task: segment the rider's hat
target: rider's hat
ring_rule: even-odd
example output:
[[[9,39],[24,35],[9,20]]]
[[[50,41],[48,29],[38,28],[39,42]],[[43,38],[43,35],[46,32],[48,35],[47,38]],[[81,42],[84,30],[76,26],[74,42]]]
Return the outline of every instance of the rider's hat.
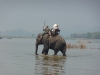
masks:
[[[57,27],[58,27],[58,24],[55,24],[52,26]]]

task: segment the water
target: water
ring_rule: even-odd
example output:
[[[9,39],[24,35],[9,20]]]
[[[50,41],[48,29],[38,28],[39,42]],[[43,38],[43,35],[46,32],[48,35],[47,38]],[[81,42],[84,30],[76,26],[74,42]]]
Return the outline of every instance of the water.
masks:
[[[41,52],[43,47],[42,45],[40,46],[38,52],[40,55],[37,56],[35,54],[35,39],[30,39],[16,38],[8,39],[4,38],[0,40],[0,75],[100,75],[100,48],[100,40],[88,40],[92,42],[93,43],[83,43],[88,47],[85,49],[68,49],[66,53],[67,53],[67,57],[63,57],[61,52],[58,53],[58,56],[52,56],[54,51],[53,50],[49,50],[49,56],[47,56],[41,55]],[[67,43],[76,44],[78,44],[78,40],[66,40]],[[85,41],[87,41],[86,39]]]

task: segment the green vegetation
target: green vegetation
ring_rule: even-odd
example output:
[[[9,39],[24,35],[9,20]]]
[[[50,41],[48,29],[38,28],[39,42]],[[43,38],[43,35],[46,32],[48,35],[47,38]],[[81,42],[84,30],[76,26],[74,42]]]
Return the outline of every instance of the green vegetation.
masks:
[[[100,32],[99,31],[97,32],[91,32],[93,33],[89,32],[85,34],[83,33],[81,34],[77,34],[75,33],[70,35],[71,38],[81,38],[94,39],[100,39]]]

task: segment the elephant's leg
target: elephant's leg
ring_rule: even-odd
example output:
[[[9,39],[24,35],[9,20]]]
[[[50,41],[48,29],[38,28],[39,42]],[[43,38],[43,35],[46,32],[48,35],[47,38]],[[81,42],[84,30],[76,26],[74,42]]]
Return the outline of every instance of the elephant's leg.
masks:
[[[48,49],[45,51],[45,55],[49,55],[48,54],[49,49]]]
[[[60,51],[62,52],[63,56],[66,56],[66,43],[65,43],[61,46]]]
[[[54,56],[55,54],[56,56],[59,51],[59,43],[56,43],[54,50]]]
[[[54,55],[58,55],[57,54],[59,51],[59,49],[57,48],[55,49],[54,50]]]
[[[67,46],[61,48],[63,49],[59,50],[62,52],[63,56],[66,56],[66,47]]]
[[[45,54],[45,49],[43,47],[42,54]]]
[[[42,54],[48,55],[49,47],[49,45],[48,44],[44,44],[44,48],[43,49]]]
[[[64,57],[65,55],[66,57],[66,50],[61,50],[61,51]]]

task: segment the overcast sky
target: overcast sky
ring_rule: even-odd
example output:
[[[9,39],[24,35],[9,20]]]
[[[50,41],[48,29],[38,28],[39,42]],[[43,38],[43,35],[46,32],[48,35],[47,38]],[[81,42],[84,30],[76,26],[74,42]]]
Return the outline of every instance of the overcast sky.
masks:
[[[64,31],[69,32],[82,32],[94,30],[94,31],[97,30],[97,32],[100,28],[100,0],[0,0],[0,31],[11,30],[17,29],[21,29],[29,31],[41,31],[43,27],[45,19],[46,21],[46,25],[49,25],[50,29],[53,25],[53,24],[57,23],[62,32]]]

